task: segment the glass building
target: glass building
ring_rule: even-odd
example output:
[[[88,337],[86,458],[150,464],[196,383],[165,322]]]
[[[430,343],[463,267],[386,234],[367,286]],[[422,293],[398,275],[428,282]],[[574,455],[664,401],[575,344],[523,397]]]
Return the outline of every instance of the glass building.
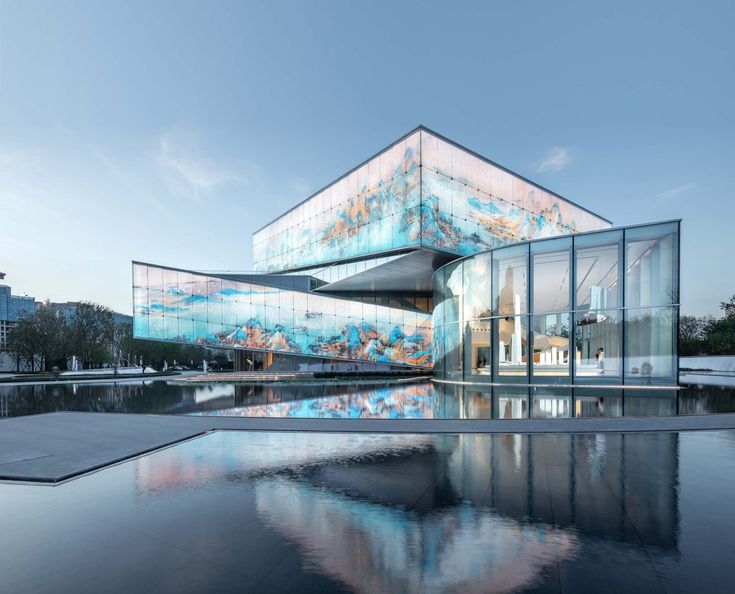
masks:
[[[528,241],[470,256],[445,265],[435,273],[433,322],[435,363],[434,374],[438,378],[476,382],[562,384],[676,384],[678,371],[677,357],[679,274],[679,221],[585,233],[560,238]]]
[[[673,382],[676,375],[676,331],[678,320],[678,222],[613,230],[611,222],[421,126],[253,234],[254,272],[238,274],[211,274],[138,262],[133,262],[134,334],[137,338],[191,343],[236,350],[236,368],[245,369],[256,354],[266,354],[262,368],[329,369],[400,367],[433,368],[437,380],[551,384]]]

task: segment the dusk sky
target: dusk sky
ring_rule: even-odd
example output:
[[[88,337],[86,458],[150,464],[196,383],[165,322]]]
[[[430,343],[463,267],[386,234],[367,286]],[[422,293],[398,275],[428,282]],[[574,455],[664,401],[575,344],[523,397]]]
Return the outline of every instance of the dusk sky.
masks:
[[[252,232],[421,123],[621,225],[682,218],[682,314],[719,314],[719,303],[735,293],[732,259],[735,254],[735,2],[334,2],[131,2],[0,1],[0,268],[15,293],[56,301],[89,300],[131,313],[131,259],[198,270],[249,270],[252,265]]]

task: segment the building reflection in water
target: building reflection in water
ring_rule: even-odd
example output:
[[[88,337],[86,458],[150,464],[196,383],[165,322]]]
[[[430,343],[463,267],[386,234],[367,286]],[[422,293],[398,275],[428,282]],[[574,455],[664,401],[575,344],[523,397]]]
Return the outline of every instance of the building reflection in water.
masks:
[[[644,545],[651,556],[676,555],[678,528],[678,433],[570,435],[364,435],[220,432],[136,461],[138,498],[173,497],[177,491],[248,483],[254,488],[256,513],[260,521],[298,549],[303,566],[357,591],[479,591],[512,591],[551,579],[556,563],[573,560],[591,540],[618,557],[628,555],[632,545]],[[232,514],[245,513],[235,506]]]
[[[320,418],[398,418],[453,419],[601,417],[674,415],[678,413],[733,412],[732,391],[707,396],[702,390],[657,390],[593,388],[586,387],[573,389],[518,386],[477,386],[422,382],[387,384],[348,384],[326,383],[282,384],[184,384],[164,381],[99,384],[59,384],[27,386],[0,386],[0,416],[16,416],[61,410],[107,412]]]
[[[255,417],[341,418],[498,419],[645,416],[675,415],[677,411],[677,390],[662,390],[577,388],[573,389],[518,386],[490,386],[484,387],[424,382],[403,384],[366,386],[306,385],[235,386],[235,404],[217,409],[215,400],[204,410],[193,410],[195,414]]]

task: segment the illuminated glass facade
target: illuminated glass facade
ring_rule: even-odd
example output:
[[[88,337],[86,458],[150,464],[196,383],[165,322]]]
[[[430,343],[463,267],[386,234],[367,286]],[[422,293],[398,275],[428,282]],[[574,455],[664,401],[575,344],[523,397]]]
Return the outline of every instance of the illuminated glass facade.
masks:
[[[435,376],[444,379],[477,382],[563,384],[676,384],[678,375],[677,350],[679,294],[679,221],[527,242],[505,247],[455,261],[437,270],[434,276],[434,310],[433,315]]]
[[[252,235],[255,270],[266,272],[299,269],[399,250],[426,248],[461,255],[469,255],[514,242],[610,227],[610,222],[424,128],[419,128]]]
[[[420,247],[419,207],[420,203],[420,132],[414,132],[291,210],[253,235],[254,266],[256,270],[266,272],[312,267],[316,265],[410,247]]]
[[[206,346],[306,355],[338,360],[362,361],[396,365],[431,367],[431,314],[332,297],[311,292],[302,292],[140,263],[133,263],[134,314],[134,337],[199,344]]]

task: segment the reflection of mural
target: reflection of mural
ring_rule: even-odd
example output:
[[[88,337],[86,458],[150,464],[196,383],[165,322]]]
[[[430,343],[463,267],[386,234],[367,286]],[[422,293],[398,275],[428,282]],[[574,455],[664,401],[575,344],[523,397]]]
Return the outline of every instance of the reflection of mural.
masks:
[[[134,264],[134,335],[138,338],[169,340],[215,346],[305,354],[335,359],[427,367],[431,367],[431,315],[422,313],[348,301],[315,294],[284,290],[140,264]]]
[[[424,130],[418,130],[254,234],[253,241],[255,266],[257,270],[268,271],[302,268],[395,249],[422,246],[467,255],[521,240],[559,235],[608,227],[607,221],[543,189]]]
[[[198,414],[220,416],[257,417],[333,418],[446,418],[443,401],[436,397],[434,385],[429,383],[400,386],[381,386],[348,394],[337,395],[315,398],[307,398],[283,402],[233,407],[216,411],[209,411]]]
[[[573,531],[552,528],[542,523],[524,524],[514,519],[499,517],[488,510],[465,503],[422,516],[394,507],[387,507],[283,478],[276,478],[258,482],[256,489],[256,509],[261,517],[292,542],[297,543],[310,563],[356,592],[510,592],[535,584],[545,569],[572,555],[578,547],[578,538]]]
[[[363,434],[357,435],[346,433],[321,434],[317,433],[216,431],[201,438],[194,439],[135,460],[136,488],[138,496],[152,496],[181,489],[188,489],[220,483],[226,478],[261,477],[278,473],[284,469],[305,469],[313,465],[333,464],[340,465],[371,458],[408,456],[430,450],[433,437],[425,434]]]

